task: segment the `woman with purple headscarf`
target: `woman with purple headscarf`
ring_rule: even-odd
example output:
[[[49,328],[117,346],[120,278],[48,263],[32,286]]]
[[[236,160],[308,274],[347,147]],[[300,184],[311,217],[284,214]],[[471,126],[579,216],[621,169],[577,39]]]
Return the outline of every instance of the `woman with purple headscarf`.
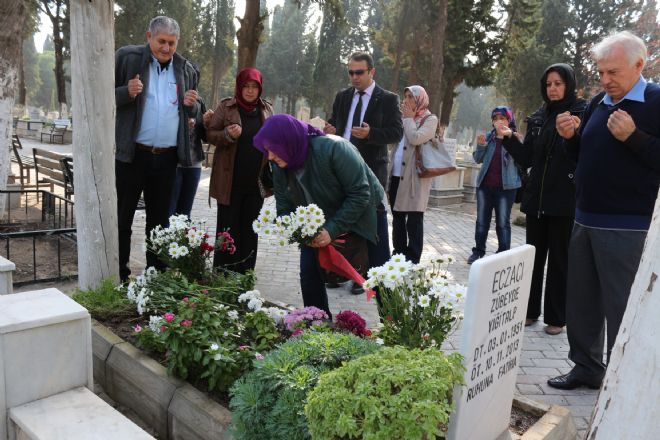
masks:
[[[397,148],[392,149],[391,160],[392,168],[390,174],[388,196],[393,215],[392,230],[392,240],[395,254],[403,254],[406,258],[414,263],[419,263],[423,248],[423,217],[428,205],[431,187],[432,178],[420,178],[417,173],[415,161],[415,148],[431,140],[435,135],[439,119],[429,111],[429,97],[423,86],[414,85],[404,89],[404,97],[401,107],[403,118],[404,135]]]
[[[273,184],[278,215],[291,214],[297,207],[314,203],[324,211],[326,221],[321,231],[308,246],[304,245],[301,249],[300,271],[301,289],[305,306],[315,306],[330,314],[326,290],[321,268],[318,263],[317,248],[328,246],[339,235],[348,234],[355,240],[361,240],[366,248],[366,240],[376,243],[376,208],[383,198],[384,190],[355,147],[346,140],[336,136],[326,135],[321,131],[288,115],[281,114],[269,118],[254,138],[254,146],[268,157],[273,164]]]
[[[503,146],[503,136],[497,126],[508,126],[515,134],[516,130],[515,119],[511,108],[506,106],[497,106],[491,113],[493,128],[487,136],[483,134],[479,135],[476,149],[473,155],[475,161],[482,164],[481,168],[477,177],[477,218],[475,232],[475,246],[468,260],[468,265],[484,256],[486,251],[486,241],[493,211],[496,217],[496,232],[498,239],[498,252],[510,249],[511,234],[510,215],[515,198],[517,189],[521,187],[521,179],[516,165],[512,157]]]

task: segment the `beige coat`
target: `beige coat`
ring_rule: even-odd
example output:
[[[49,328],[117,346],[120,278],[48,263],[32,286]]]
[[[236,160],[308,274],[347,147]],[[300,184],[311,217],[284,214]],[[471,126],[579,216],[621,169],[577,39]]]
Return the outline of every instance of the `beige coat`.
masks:
[[[438,123],[438,119],[435,115],[431,115],[426,119],[421,127],[411,118],[407,118],[403,119],[404,136],[405,139],[400,181],[393,210],[403,212],[424,212],[427,208],[430,192],[432,182],[432,178],[422,178],[418,177],[415,164],[415,146],[423,144],[432,139],[435,134]],[[390,164],[393,164],[397,146],[391,150],[390,160]]]

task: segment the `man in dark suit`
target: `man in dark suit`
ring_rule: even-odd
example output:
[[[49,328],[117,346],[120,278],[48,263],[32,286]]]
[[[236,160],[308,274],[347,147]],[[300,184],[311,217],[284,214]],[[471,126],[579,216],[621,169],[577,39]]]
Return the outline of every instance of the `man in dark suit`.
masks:
[[[381,88],[374,82],[375,71],[372,56],[363,52],[356,52],[349,57],[348,72],[352,86],[339,92],[335,97],[332,114],[323,130],[329,134],[336,134],[347,139],[357,147],[364,160],[377,177],[383,188],[387,187],[388,150],[387,145],[399,142],[403,134],[402,118],[397,95]],[[378,244],[369,244],[369,266],[374,267],[384,265],[390,257],[389,242],[385,204],[381,203],[378,207]],[[350,292],[358,294],[363,292],[360,286],[354,284]]]

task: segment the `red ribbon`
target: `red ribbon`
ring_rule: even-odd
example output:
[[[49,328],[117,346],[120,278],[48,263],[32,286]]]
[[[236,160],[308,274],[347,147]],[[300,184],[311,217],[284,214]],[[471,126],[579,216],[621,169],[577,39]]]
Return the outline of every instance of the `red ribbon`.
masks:
[[[336,248],[331,244],[327,246],[319,248],[318,252],[319,262],[320,266],[324,269],[330,271],[343,277],[352,280],[361,285],[364,285],[365,280]],[[375,296],[375,292],[371,289],[365,289],[368,302]]]

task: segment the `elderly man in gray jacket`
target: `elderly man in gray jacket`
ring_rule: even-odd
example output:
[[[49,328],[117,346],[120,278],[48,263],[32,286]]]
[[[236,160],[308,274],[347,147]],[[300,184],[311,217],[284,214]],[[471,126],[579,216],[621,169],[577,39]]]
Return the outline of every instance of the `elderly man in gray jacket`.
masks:
[[[126,281],[131,273],[128,265],[130,254],[131,226],[140,195],[144,193],[146,216],[146,235],[157,225],[167,226],[169,205],[177,164],[188,166],[192,163],[189,127],[186,121],[190,118],[196,118],[200,108],[197,91],[199,73],[197,67],[175,52],[181,31],[178,23],[170,17],[159,16],[151,20],[147,34],[148,45],[122,47],[117,50],[115,59],[116,135],[115,169],[118,207],[119,258],[121,280]],[[163,269],[163,265],[153,253],[147,251],[147,265]]]

